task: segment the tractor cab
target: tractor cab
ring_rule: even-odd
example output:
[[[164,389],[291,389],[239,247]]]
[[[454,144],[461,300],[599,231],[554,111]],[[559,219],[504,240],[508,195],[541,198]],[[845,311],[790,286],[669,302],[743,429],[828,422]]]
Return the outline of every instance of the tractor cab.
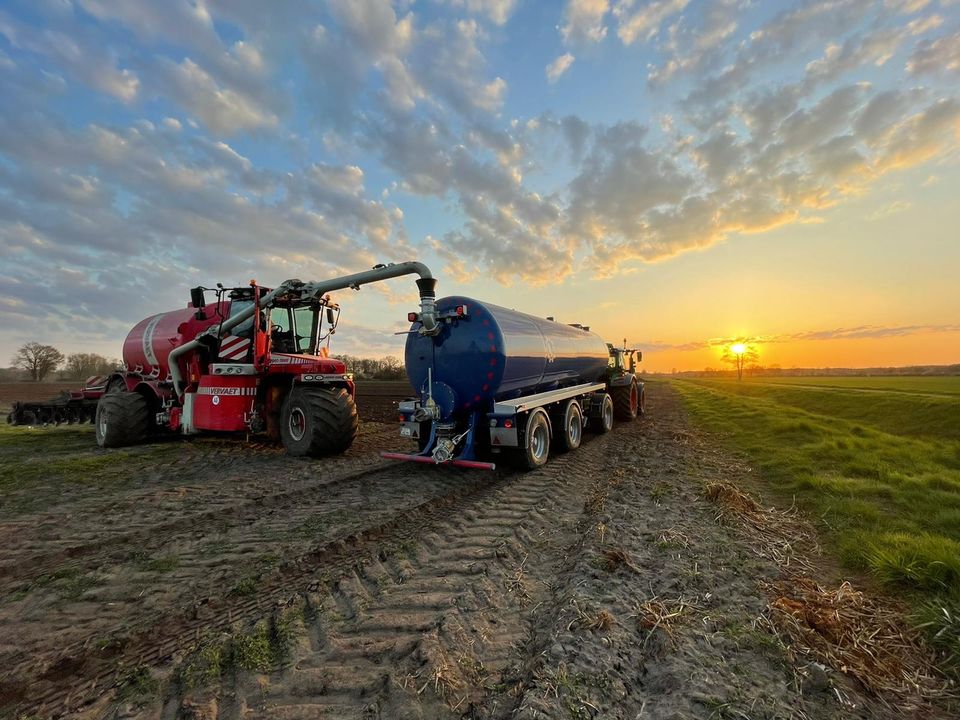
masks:
[[[292,293],[274,298],[273,302],[252,314],[221,337],[213,354],[216,363],[252,364],[258,368],[268,367],[275,362],[284,366],[309,364],[328,357],[330,340],[339,322],[340,308],[326,295],[319,298],[302,298]],[[250,308],[272,289],[251,282],[250,286],[233,288],[217,287],[218,300],[215,311],[221,326],[231,318],[250,312]],[[194,307],[203,308],[201,299]],[[210,344],[217,342],[211,337]]]
[[[619,375],[626,374],[632,374],[636,372],[636,366],[642,358],[642,352],[637,349],[628,349],[625,342],[623,348],[618,348],[609,343],[607,345],[610,357],[608,363],[610,370],[614,373]]]
[[[269,320],[270,346],[272,352],[285,354],[328,357],[330,337],[335,333],[339,319],[340,307],[327,296],[318,301],[301,302],[298,298],[279,302],[270,309]]]

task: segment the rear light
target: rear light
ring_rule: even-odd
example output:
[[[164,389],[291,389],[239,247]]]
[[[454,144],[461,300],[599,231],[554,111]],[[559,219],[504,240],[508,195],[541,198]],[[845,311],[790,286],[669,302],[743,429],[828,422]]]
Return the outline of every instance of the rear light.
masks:
[[[417,322],[419,319],[418,313],[414,312],[409,312],[407,317],[409,322],[414,323],[412,322]]]
[[[406,419],[404,415],[402,414],[400,414],[398,418],[399,422],[404,422]]]
[[[504,421],[504,427],[508,429],[512,428],[513,426],[513,421],[509,419]]]
[[[457,305],[455,311],[457,316],[462,317],[467,315],[467,305]]]

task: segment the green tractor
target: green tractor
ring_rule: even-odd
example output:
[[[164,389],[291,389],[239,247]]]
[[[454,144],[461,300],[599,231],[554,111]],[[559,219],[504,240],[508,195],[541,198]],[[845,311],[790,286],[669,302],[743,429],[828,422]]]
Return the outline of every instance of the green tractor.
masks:
[[[630,420],[645,414],[645,398],[644,383],[637,377],[636,368],[642,358],[642,353],[639,349],[627,348],[625,339],[624,346],[618,349],[608,342],[609,362],[607,381],[610,396],[613,401],[615,417],[619,420]]]

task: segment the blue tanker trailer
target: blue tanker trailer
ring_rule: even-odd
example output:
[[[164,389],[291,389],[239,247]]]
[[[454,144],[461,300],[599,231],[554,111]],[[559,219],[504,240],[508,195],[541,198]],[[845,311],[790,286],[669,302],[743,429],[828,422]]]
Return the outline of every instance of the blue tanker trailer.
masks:
[[[405,363],[408,379],[420,396],[400,403],[401,435],[418,441],[419,454],[381,453],[388,458],[493,469],[496,464],[485,460],[490,456],[507,454],[530,470],[545,464],[552,449],[573,450],[580,446],[584,430],[603,433],[612,429],[614,418],[631,420],[644,411],[644,389],[634,372],[635,359],[639,360],[639,350],[612,347],[586,327],[540,318],[467,297],[451,296],[435,302],[439,327],[432,335],[422,331],[418,313],[408,314],[412,325],[406,340]]]

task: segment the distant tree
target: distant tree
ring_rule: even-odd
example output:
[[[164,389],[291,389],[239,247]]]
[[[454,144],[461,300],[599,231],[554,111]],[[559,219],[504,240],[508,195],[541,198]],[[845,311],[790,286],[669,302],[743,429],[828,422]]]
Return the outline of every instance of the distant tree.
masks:
[[[405,370],[402,363],[397,357],[389,356],[377,359],[371,358],[362,358],[346,355],[335,355],[335,359],[343,361],[347,366],[348,371],[352,372],[357,379],[397,380],[405,378]]]
[[[742,380],[743,369],[748,364],[755,363],[759,357],[757,350],[744,342],[738,341],[723,349],[724,350],[721,360],[725,363],[734,366],[737,372],[738,380]]]
[[[64,355],[53,346],[32,342],[22,345],[11,360],[13,366],[27,371],[33,381],[41,381],[51,372],[55,370],[64,360]]]
[[[93,353],[75,353],[67,357],[65,366],[61,373],[61,377],[80,380],[97,375],[108,375],[120,365],[119,361],[107,358],[101,355]]]

